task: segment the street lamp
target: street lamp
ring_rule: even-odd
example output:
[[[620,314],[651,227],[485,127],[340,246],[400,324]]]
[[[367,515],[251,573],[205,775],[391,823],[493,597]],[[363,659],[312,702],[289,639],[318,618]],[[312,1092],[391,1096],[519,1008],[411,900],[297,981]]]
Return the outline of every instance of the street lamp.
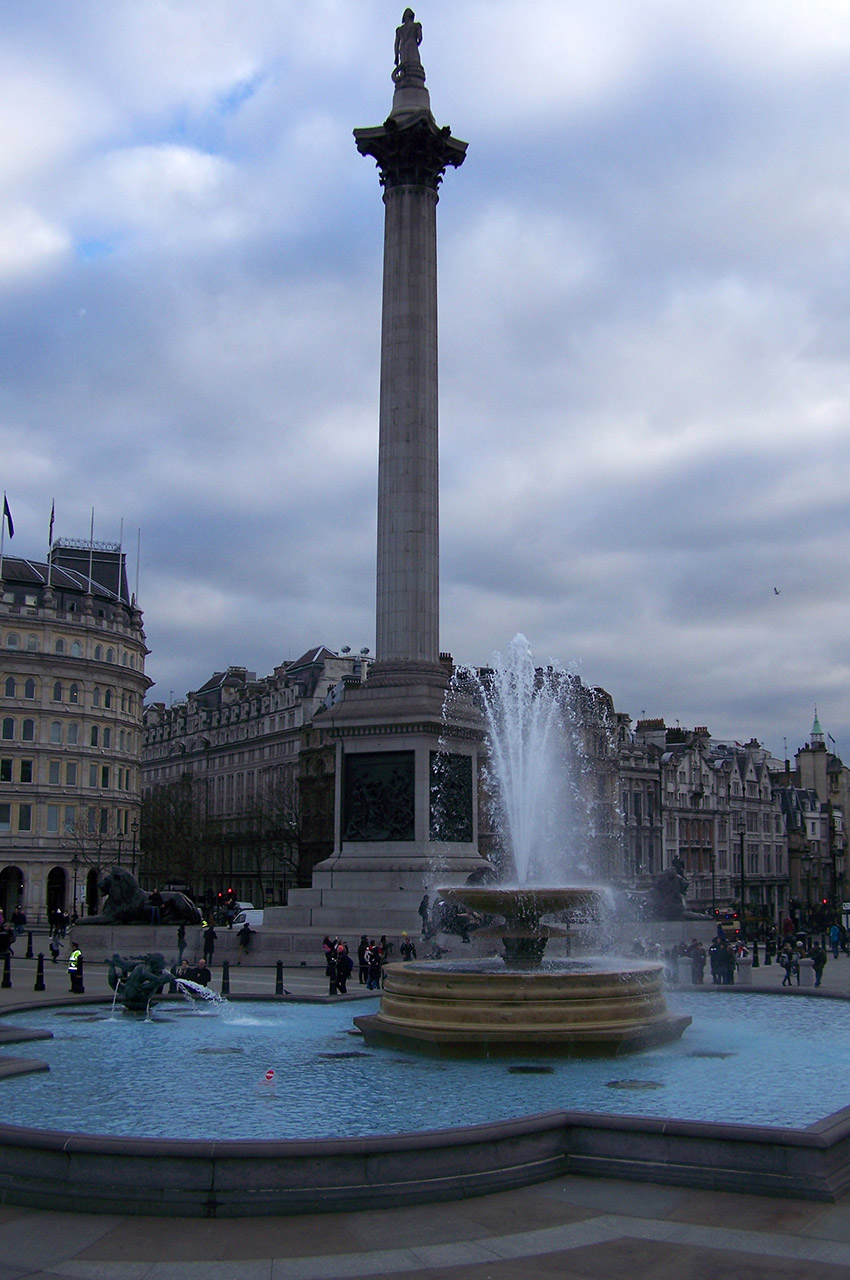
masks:
[[[746,815],[742,812],[739,817],[740,857],[740,890],[741,906],[740,910],[741,920],[740,936],[742,941],[747,941],[745,895],[746,891],[745,868],[745,849]]]
[[[79,860],[79,855],[76,851],[72,856],[71,861],[73,869],[74,877],[72,908],[73,912],[76,916],[78,903],[77,897],[78,877]]]
[[[132,856],[131,871],[133,876],[135,877],[136,869],[136,839],[139,828],[139,823],[135,817],[131,824],[132,840]]]
[[[810,926],[811,908],[811,873],[813,861],[813,857],[810,851],[806,851],[802,856],[801,861],[805,869],[806,883],[806,925],[807,931]]]

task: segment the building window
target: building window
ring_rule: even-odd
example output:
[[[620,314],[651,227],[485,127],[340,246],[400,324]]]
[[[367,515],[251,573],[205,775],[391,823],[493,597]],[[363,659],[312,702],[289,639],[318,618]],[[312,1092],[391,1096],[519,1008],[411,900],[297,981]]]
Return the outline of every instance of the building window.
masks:
[[[99,731],[98,726],[91,726],[90,745],[93,747],[98,747],[99,743]]]
[[[48,780],[50,785],[59,785],[61,780],[61,762],[57,760],[50,760],[48,770],[49,775]]]
[[[69,695],[69,701],[75,704],[79,702],[79,688],[78,684],[74,683],[70,686]]]
[[[0,783],[12,783],[12,758],[2,758],[0,761]]]
[[[47,830],[48,834],[58,834],[59,828],[59,806],[53,805],[47,805]]]
[[[71,657],[82,657],[82,647],[80,642],[75,640],[71,645],[70,651]]]
[[[114,651],[111,647],[107,648],[106,655],[106,661],[109,663],[114,663],[115,659]]]
[[[95,648],[94,653],[94,657],[96,661],[102,661],[103,651],[102,646],[98,644]]]
[[[94,788],[97,786],[97,764],[89,764],[89,787]]]
[[[103,730],[103,739],[102,744],[104,748],[111,748],[111,728],[105,727]]]
[[[21,804],[18,808],[18,832],[30,832],[32,829],[32,806],[28,804]]]
[[[66,765],[66,786],[77,786],[77,766],[76,762],[68,762]]]
[[[108,828],[108,816],[109,810],[101,807],[100,812],[99,832],[103,835],[107,834]]]
[[[101,700],[101,692],[99,687],[96,685],[93,691],[92,702],[93,707],[99,707]]]
[[[101,773],[101,787],[105,789],[109,787],[109,782],[110,770],[109,766],[102,766]]]
[[[28,700],[34,700],[36,695],[36,689],[35,680],[31,678],[28,678],[25,683],[24,690],[24,697]]]
[[[33,761],[30,759],[22,759],[20,762],[20,782],[23,784],[29,784],[33,782]]]
[[[76,824],[76,809],[74,805],[65,806],[64,813],[64,828],[66,832],[73,832]]]
[[[26,648],[28,652],[38,652],[38,638],[34,635],[27,635]]]
[[[54,683],[52,696],[52,700],[56,702],[63,702],[63,687],[62,682],[58,681]]]
[[[19,648],[19,638],[17,634],[13,633],[8,633],[6,640],[6,645],[7,649],[16,650]]]
[[[10,676],[5,680],[5,696],[8,698],[16,698],[16,682],[14,677]]]
[[[86,825],[87,833],[93,836],[96,832],[96,811],[92,806],[87,809]]]
[[[77,745],[79,741],[79,725],[75,723],[68,724],[67,741],[69,745]]]
[[[64,639],[60,638],[55,641],[54,651],[58,655],[63,655],[65,652],[65,648],[66,648]]]
[[[24,719],[22,726],[22,741],[35,741],[35,721],[31,719]]]
[[[104,696],[104,706],[108,709],[112,707],[113,696],[111,688],[106,688]]]
[[[7,740],[14,740],[15,723],[14,719],[10,717],[5,717],[2,722],[2,739]]]
[[[10,831],[11,827],[11,805],[7,803],[0,803],[0,831]]]
[[[62,724],[58,721],[51,722],[50,733],[50,740],[51,744],[61,744],[62,740]]]

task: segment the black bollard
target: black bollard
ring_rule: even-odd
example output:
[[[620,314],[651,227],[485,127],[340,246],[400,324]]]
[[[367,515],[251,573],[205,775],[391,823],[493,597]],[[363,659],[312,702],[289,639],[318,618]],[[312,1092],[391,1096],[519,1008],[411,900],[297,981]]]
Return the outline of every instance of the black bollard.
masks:
[[[230,966],[229,961],[225,959],[222,963],[221,995],[226,995],[230,994]]]
[[[29,930],[28,935],[27,951],[26,949],[25,958],[30,959],[34,958],[33,945],[33,933]]]
[[[758,944],[758,940],[753,940],[753,951],[752,968],[760,967]]]
[[[9,989],[12,987],[11,974],[11,955],[7,952],[4,958],[3,975],[0,985],[4,989]]]
[[[34,992],[41,992],[45,990],[44,971],[44,957],[43,953],[39,953],[37,959],[36,977],[34,987]]]
[[[283,972],[283,962],[278,960],[276,967],[276,976],[275,995],[280,996],[284,995]]]

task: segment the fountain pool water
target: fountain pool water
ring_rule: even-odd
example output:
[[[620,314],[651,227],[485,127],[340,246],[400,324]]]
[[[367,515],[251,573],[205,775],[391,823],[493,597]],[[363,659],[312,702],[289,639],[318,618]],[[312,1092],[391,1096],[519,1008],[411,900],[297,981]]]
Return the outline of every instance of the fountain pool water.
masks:
[[[695,1015],[688,1039],[620,1058],[540,1060],[523,1056],[495,1060],[455,1061],[369,1048],[350,1029],[351,1006],[238,1002],[216,1015],[213,1005],[194,1009],[173,1001],[157,1005],[151,1021],[110,1015],[108,1005],[52,1008],[3,1017],[1,1025],[49,1029],[55,1039],[38,1043],[38,1056],[50,1062],[50,1071],[1,1082],[5,1114],[20,1124],[73,1132],[149,1137],[282,1140],[413,1132],[511,1120],[552,1109],[786,1127],[808,1124],[848,1103],[845,1066],[850,1042],[850,1003],[829,1001],[829,1036],[823,1036],[823,1001],[713,992],[675,994],[675,1012]],[[270,1067],[275,1070],[275,1097],[258,1096],[256,1086]],[[794,1089],[786,1087],[787,1061],[794,1061]]]

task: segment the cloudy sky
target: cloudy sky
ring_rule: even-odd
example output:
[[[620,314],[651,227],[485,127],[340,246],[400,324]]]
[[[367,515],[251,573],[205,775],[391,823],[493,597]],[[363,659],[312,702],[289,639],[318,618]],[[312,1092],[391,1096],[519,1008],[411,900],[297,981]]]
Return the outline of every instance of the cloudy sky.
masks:
[[[470,146],[465,167],[446,176],[439,207],[443,579],[441,644],[460,660],[481,664],[522,630],[539,658],[573,663],[635,718],[647,714],[792,751],[808,736],[814,709],[850,761],[850,11],[845,0],[462,0],[433,0],[416,8],[434,113]],[[94,505],[96,539],[117,540],[122,519],[132,581],[141,528],[140,602],[145,611],[154,699],[180,696],[229,663],[266,672],[314,644],[374,646],[374,555],[382,214],[376,168],[355,151],[351,129],[381,123],[390,108],[393,37],[403,4],[372,0],[3,0],[0,22],[0,474],[17,526],[10,552],[44,558],[51,500],[56,498],[56,536],[87,536]]]

